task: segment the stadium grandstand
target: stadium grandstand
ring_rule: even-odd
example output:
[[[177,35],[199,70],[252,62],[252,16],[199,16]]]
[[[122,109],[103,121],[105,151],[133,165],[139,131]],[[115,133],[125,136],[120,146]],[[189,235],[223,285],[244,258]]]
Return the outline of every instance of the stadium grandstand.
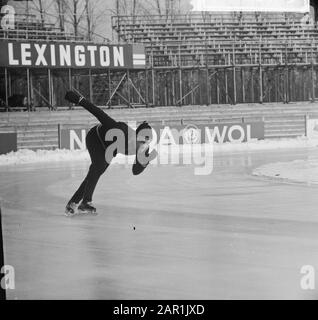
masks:
[[[79,91],[88,96],[98,105],[155,106],[228,104],[249,103],[306,101],[314,101],[317,95],[316,84],[316,68],[318,52],[318,31],[315,18],[317,5],[312,1],[312,12],[300,13],[229,12],[215,13],[207,12],[169,15],[133,16],[113,16],[112,21],[112,28],[119,43],[130,44],[143,44],[146,48],[146,70],[136,70],[92,69],[88,68],[61,70],[20,69],[1,68],[1,93],[2,105],[9,107],[9,98],[14,94],[25,95],[30,110],[43,106],[55,109],[64,105],[62,87],[76,86]],[[14,29],[0,30],[0,39],[21,42],[25,40],[68,43],[82,43],[88,41],[84,36],[63,30],[55,24],[47,22],[35,15],[20,13],[15,15]],[[8,1],[2,1],[3,6]]]
[[[105,108],[122,110],[117,114],[121,119],[134,120],[147,118],[153,121],[182,121],[186,119],[207,120],[238,118],[242,120],[246,115],[261,117],[269,113],[264,104],[268,103],[285,113],[290,110],[290,122],[284,125],[280,122],[268,125],[267,137],[278,137],[283,130],[286,136],[302,136],[305,130],[304,111],[316,112],[312,104],[300,110],[292,102],[315,102],[318,95],[318,50],[317,1],[312,1],[310,11],[302,12],[195,12],[154,15],[114,15],[108,28],[112,30],[113,42],[106,37],[91,38],[80,32],[61,27],[58,23],[44,20],[39,14],[20,11],[14,15],[14,27],[0,29],[0,87],[1,111],[60,111],[60,117],[55,122],[71,121],[79,123],[90,122],[79,111],[71,116],[68,112],[75,107],[67,104],[64,99],[65,92],[73,87],[96,104]],[[47,143],[40,146],[50,148],[58,146],[58,138],[54,128],[54,137],[52,144]],[[228,107],[241,104],[246,108],[236,113]],[[38,148],[38,145],[27,142],[20,147]],[[222,105],[226,105],[220,115],[212,113]],[[171,107],[169,111],[152,109],[147,107]],[[255,112],[257,104],[264,105],[264,109]],[[179,106],[189,106],[180,111],[176,111]],[[10,115],[10,121],[14,123],[14,116]],[[8,2],[2,0],[2,6]]]
[[[144,43],[147,49],[148,66],[155,71],[153,76],[158,85],[153,93],[152,101],[156,105],[185,104],[219,104],[228,103],[232,104],[241,103],[285,102],[314,100],[317,95],[316,89],[317,39],[318,32],[314,11],[310,13],[263,13],[259,12],[247,13],[238,12],[234,13],[212,13],[208,12],[168,17],[158,16],[132,16],[113,17],[113,28],[118,36],[118,41]]]

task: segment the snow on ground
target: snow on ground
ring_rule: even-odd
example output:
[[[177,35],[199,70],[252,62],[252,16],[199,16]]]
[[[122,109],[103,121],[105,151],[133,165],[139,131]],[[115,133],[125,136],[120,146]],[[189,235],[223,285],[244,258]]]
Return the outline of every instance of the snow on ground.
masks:
[[[281,162],[269,164],[260,167],[254,170],[253,175],[258,176],[290,181],[292,182],[303,183],[310,185],[318,184],[318,158],[314,159],[302,160],[298,160],[287,162]]]
[[[36,163],[60,162],[67,161],[89,161],[88,151],[53,150],[49,151],[43,150],[36,151],[26,150],[19,150],[18,152],[14,152],[4,155],[0,155],[0,166]],[[244,152],[272,150],[295,148],[303,148],[318,147],[318,140],[309,140],[305,138],[299,138],[297,139],[284,139],[274,140],[254,141],[246,143],[236,143],[214,144],[213,149],[213,153],[232,152]],[[168,154],[175,155],[197,153],[201,151],[203,153],[201,154],[212,151],[211,146],[203,145],[203,150],[201,145],[186,145],[182,147],[176,146],[161,146],[158,151],[161,156],[164,156]],[[266,175],[277,174],[276,168],[272,170],[271,167],[265,167],[255,171],[255,175]],[[118,156],[113,163],[122,164],[127,164],[127,158],[123,156]],[[134,157],[130,157],[128,160],[128,164],[133,162]],[[317,172],[318,170],[318,162],[317,164]]]
[[[89,160],[89,154],[85,151],[80,151],[58,150],[40,150],[36,151],[28,150],[18,150],[20,151],[10,153],[5,155],[0,155],[0,166],[7,165],[16,165],[21,164],[40,163],[53,162],[70,161]]]
[[[304,183],[310,185],[318,184],[318,157],[312,157],[305,160],[297,160],[286,162],[269,163],[257,168],[253,172],[253,176],[266,177],[281,180],[299,183]],[[317,147],[317,140],[308,140],[308,144],[307,147]]]

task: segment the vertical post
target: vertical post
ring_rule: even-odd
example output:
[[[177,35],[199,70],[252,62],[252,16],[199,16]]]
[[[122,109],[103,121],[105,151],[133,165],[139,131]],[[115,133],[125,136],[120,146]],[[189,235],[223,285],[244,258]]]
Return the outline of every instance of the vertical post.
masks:
[[[89,89],[90,101],[94,102],[92,101],[94,100],[93,97],[93,88],[92,77],[92,73],[90,68],[89,71]]]
[[[286,73],[286,65],[283,70],[283,82],[284,88],[283,86],[284,93],[283,91],[284,95],[284,101],[282,102],[287,103],[287,88]]]
[[[216,81],[217,97],[217,104],[220,104],[220,88],[219,81],[219,77],[218,75],[219,71],[217,68],[216,73],[217,71],[216,76]]]
[[[72,90],[73,89],[72,78],[72,69],[69,68],[68,71],[68,78],[69,90]],[[70,102],[69,104],[69,108],[71,111],[72,107],[72,105]]]
[[[164,80],[165,84],[164,95],[164,102],[165,106],[168,106],[168,81],[167,77],[168,78],[167,74],[168,74],[165,70],[164,73]]]
[[[179,82],[180,98],[180,103],[182,106],[183,102],[183,85],[182,76],[181,59],[181,48],[179,44]]]
[[[109,102],[109,106],[111,109],[112,105],[112,102],[110,98],[111,98],[112,93],[111,76],[110,69],[108,69],[108,92],[109,98],[108,96]]]
[[[312,102],[315,102],[315,76],[314,74],[315,72],[314,64],[312,62],[311,70],[311,74],[312,90]]]
[[[34,103],[34,95],[33,76],[32,71],[30,74],[30,101],[31,99],[30,104],[30,111],[33,111]]]
[[[210,90],[209,73],[209,69],[208,52],[208,45],[207,34],[206,32],[204,33],[205,39],[205,56],[206,74],[206,104],[209,105],[210,103]],[[205,23],[206,25],[207,17],[207,13],[205,12],[203,16],[204,25]]]
[[[127,83],[128,97],[128,101],[129,105],[127,106],[131,107],[131,94],[130,79],[130,72],[128,68],[127,71]]]
[[[284,103],[288,103],[289,99],[288,97],[289,95],[289,71],[288,60],[287,47],[287,43],[285,43],[285,73],[284,71],[285,77],[284,81],[285,85],[284,94],[284,99],[285,99]]]
[[[173,98],[172,103],[173,101],[173,105],[176,105],[176,101],[175,96],[176,98],[175,89],[175,75],[174,70],[171,71],[172,77],[172,93],[173,97],[171,98]]]
[[[53,111],[54,110],[54,106],[56,106],[56,94],[54,88],[54,75],[52,71],[51,72],[51,97],[52,101],[51,106]]]
[[[236,69],[234,65],[233,70],[233,92],[234,90],[233,95],[233,104],[236,105],[237,103],[237,96],[236,81]]]
[[[148,78],[148,71],[149,70],[145,69],[145,97],[146,95],[145,100],[147,108],[149,105],[149,93]]]
[[[244,104],[246,102],[245,89],[245,76],[244,69],[245,68],[241,67],[241,72],[242,88],[242,98]]]
[[[313,44],[313,42],[311,42],[311,76],[312,98],[312,102],[315,102],[315,77],[314,72],[315,74],[314,61]]]
[[[203,84],[204,80],[202,76],[201,78],[201,71],[199,67],[198,72],[199,76],[198,76],[200,88],[199,86],[199,104],[201,104],[206,103],[206,99],[202,99],[202,92],[204,93],[202,88],[203,86]]]
[[[224,71],[225,75],[225,90],[226,100],[226,104],[230,103],[229,102],[229,98],[228,87],[228,79],[227,70],[225,67]]]
[[[190,82],[191,86],[190,84],[191,89],[191,91],[194,83],[194,80],[193,71],[191,68],[190,74],[191,84]],[[194,105],[194,94],[192,90],[191,95],[191,104]]]
[[[9,97],[12,96],[12,83],[11,72],[8,72],[8,93]]]
[[[30,109],[31,100],[30,93],[30,70],[31,69],[27,68],[27,94],[28,108],[27,106],[29,112]]]
[[[156,104],[156,99],[155,92],[156,94],[155,87],[155,71],[153,66],[152,69],[152,96],[153,106],[157,105]]]
[[[259,101],[262,105],[263,101],[263,74],[262,61],[261,46],[261,42],[259,45],[259,92]]]
[[[73,86],[72,85],[72,70],[70,69],[68,69],[68,78],[69,84],[69,88],[71,91]]]
[[[5,70],[5,97],[6,107],[8,107],[8,97],[9,99],[8,92],[8,71],[6,67]]]
[[[180,65],[179,72],[179,83],[180,99],[180,103],[182,106],[183,102],[183,87],[182,74],[182,70]]]
[[[251,71],[251,97],[252,103],[255,103],[255,98],[254,83],[254,71],[252,66]]]
[[[305,70],[306,70],[305,68],[301,68],[302,78],[302,98],[300,98],[304,101],[306,100],[305,87],[306,89],[305,80],[306,82],[305,77]]]
[[[51,111],[52,101],[52,84],[51,79],[52,81],[51,76],[51,71],[52,70],[48,69],[48,81],[49,91],[48,89],[49,95],[49,104],[50,104],[49,108]]]
[[[278,75],[279,69],[276,69],[275,67],[275,76],[274,74],[275,80],[275,102],[278,102],[278,85],[279,87]]]
[[[294,69],[291,67],[288,74],[289,75],[288,79],[289,87],[289,102],[294,100],[297,93],[298,92],[294,92],[293,84],[294,82]],[[297,90],[297,88],[294,89]]]
[[[156,99],[155,94],[155,75],[154,64],[154,60],[153,47],[151,50],[151,64],[152,80],[152,103],[154,107],[156,104],[155,97]]]
[[[210,105],[211,103],[211,84],[209,74],[210,74],[208,65],[207,68],[206,72],[207,82],[207,105]]]
[[[137,86],[139,91],[142,92],[141,88],[141,84],[142,80],[140,78],[140,72],[137,72]],[[141,100],[142,101],[140,96],[138,94],[138,103],[141,104]]]
[[[233,60],[232,62],[233,66],[233,104],[236,105],[237,103],[237,96],[236,79],[236,64],[235,47],[235,43],[233,43],[233,58],[232,56]]]
[[[260,63],[259,72],[259,91],[260,89],[259,96],[259,101],[261,105],[263,102],[263,71],[262,66]]]
[[[208,50],[207,39],[207,35],[205,32],[205,51],[206,73],[206,101],[207,105],[210,105],[210,89],[209,72],[209,67]]]

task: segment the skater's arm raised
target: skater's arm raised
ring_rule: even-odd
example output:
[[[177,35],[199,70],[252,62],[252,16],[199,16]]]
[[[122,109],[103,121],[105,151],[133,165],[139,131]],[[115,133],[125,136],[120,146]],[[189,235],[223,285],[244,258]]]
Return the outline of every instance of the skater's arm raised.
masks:
[[[65,99],[68,101],[75,104],[79,105],[83,107],[98,119],[99,122],[103,125],[111,127],[114,127],[117,123],[114,119],[109,116],[102,110],[90,102],[86,99],[75,92],[71,91],[70,91],[66,93]]]

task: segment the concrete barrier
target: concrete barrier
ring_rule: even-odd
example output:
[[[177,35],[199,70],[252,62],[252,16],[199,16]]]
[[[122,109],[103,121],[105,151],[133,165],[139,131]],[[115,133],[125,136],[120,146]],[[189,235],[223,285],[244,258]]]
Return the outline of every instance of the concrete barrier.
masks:
[[[265,139],[306,136],[306,117],[318,118],[318,103],[305,103],[281,104],[268,104],[258,105],[250,104],[233,106],[227,105],[199,106],[147,108],[137,109],[105,110],[111,116],[120,121],[135,121],[140,122],[146,120],[153,125],[195,125],[219,123],[256,122],[261,121],[265,123]],[[59,126],[68,126],[80,128],[88,128],[97,123],[96,119],[86,111],[81,109],[70,111],[46,111],[27,113],[0,113],[0,129],[5,129],[9,127],[13,127],[17,133],[17,149],[54,149],[59,147]]]

